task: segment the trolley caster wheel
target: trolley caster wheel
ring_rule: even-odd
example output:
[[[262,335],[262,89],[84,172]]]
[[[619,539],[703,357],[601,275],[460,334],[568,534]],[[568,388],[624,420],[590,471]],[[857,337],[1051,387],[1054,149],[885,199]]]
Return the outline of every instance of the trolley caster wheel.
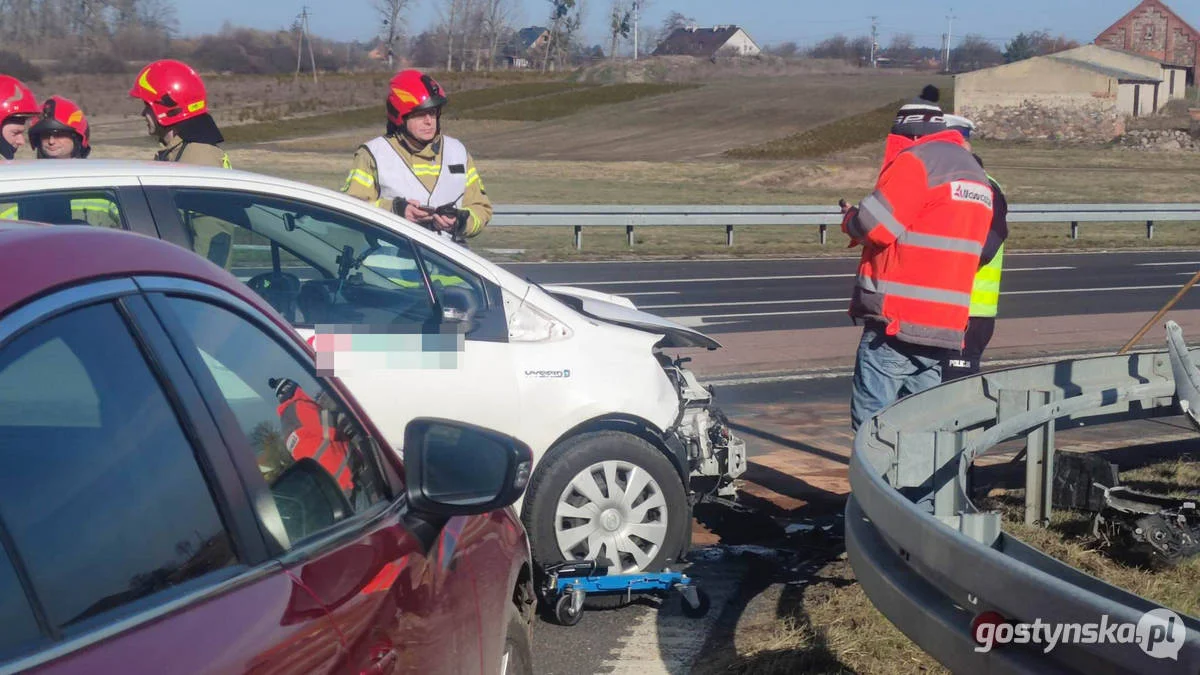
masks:
[[[558,599],[555,606],[555,617],[558,622],[565,626],[573,626],[579,623],[582,618],[582,606],[577,611],[574,607],[574,597],[572,593],[568,592],[561,595]]]
[[[702,589],[695,586],[695,598],[688,597],[691,593],[681,592],[682,597],[682,609],[685,616],[695,619],[705,616],[708,612],[711,606],[711,600],[708,594]]]

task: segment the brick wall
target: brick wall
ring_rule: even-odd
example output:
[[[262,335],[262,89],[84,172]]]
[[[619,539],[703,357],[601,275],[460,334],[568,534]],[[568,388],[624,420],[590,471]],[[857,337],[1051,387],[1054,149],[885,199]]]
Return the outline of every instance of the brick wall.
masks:
[[[1095,40],[1097,45],[1134,52],[1163,61],[1183,66],[1195,67],[1200,53],[1200,35],[1166,10],[1155,0],[1147,0],[1134,12]]]

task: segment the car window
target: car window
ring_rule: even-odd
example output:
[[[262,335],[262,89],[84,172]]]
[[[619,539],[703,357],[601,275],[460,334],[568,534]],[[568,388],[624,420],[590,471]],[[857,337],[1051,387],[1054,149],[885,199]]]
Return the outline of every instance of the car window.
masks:
[[[365,432],[334,394],[300,361],[259,328],[230,311],[203,301],[174,297],[168,303],[210,371],[218,389],[234,413],[253,453],[262,478],[270,486],[288,535],[293,544],[388,499],[374,449]],[[317,463],[342,493],[349,508],[333,513],[287,486],[310,484],[289,482],[289,469],[307,458]]]
[[[34,327],[0,350],[0,382],[9,406],[15,391],[29,393],[19,404],[25,420],[15,420],[6,412],[0,425],[0,514],[50,622],[70,634],[83,621],[238,563],[236,555],[192,446],[168,400],[116,309],[108,303],[75,310]]]
[[[488,306],[487,297],[483,283],[478,276],[427,247],[421,247],[421,257],[430,282],[440,303],[446,304],[446,294],[448,289],[457,289],[465,292],[476,309],[483,309]]]
[[[78,224],[120,229],[125,227],[116,193],[109,190],[69,190],[0,196],[0,219],[11,220],[19,219],[59,225]]]
[[[193,250],[226,267],[274,307],[292,324],[304,328],[324,324],[399,328],[405,325],[425,325],[441,319],[434,312],[433,298],[418,265],[411,243],[407,239],[319,206],[269,196],[230,191],[180,189],[172,192]]]

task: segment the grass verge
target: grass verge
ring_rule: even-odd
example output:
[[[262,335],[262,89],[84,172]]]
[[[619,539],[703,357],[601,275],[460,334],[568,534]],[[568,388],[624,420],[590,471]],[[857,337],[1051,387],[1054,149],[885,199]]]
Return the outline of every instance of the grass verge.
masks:
[[[466,119],[478,119],[528,121],[542,121],[564,117],[598,106],[625,103],[644,98],[697,88],[701,85],[688,84],[631,83],[590,87],[576,91],[568,91],[531,100],[516,101],[508,104],[467,111],[461,116]]]
[[[863,113],[848,116],[803,132],[757,145],[729,150],[724,155],[736,159],[763,160],[814,159],[849,150],[885,140],[896,116],[896,112],[908,99],[900,99]],[[939,103],[945,111],[953,110],[952,94]]]
[[[274,141],[320,135],[343,130],[376,126],[384,128],[384,105],[376,105],[289,119],[259,122],[228,127],[222,131],[228,143],[250,143]],[[554,82],[519,82],[500,86],[468,90],[451,94],[451,103],[446,112],[446,117],[452,119],[467,116],[476,110],[529,98],[534,98],[564,93],[587,88],[589,86],[558,81]]]
[[[1187,560],[1176,566],[1164,566],[1130,558],[1124,552],[1110,548],[1091,534],[1092,514],[1065,510],[1055,510],[1049,528],[1028,527],[1023,522],[1024,490],[1010,490],[980,501],[981,507],[1003,512],[1005,532],[1065,563],[1118,587],[1151,600],[1177,612],[1192,616],[1200,615],[1200,595],[1196,591],[1200,578],[1200,557]],[[1182,497],[1200,492],[1200,466],[1193,457],[1182,457],[1119,473],[1121,484],[1140,491]]]

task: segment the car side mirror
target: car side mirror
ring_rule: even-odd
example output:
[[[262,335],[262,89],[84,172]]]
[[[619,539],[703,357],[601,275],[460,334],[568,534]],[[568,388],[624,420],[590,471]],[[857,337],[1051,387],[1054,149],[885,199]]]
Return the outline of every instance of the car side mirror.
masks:
[[[459,323],[470,324],[475,318],[479,306],[474,295],[470,290],[457,286],[449,286],[441,289],[440,294],[443,319]]]
[[[353,512],[348,500],[333,477],[313,458],[303,458],[291,465],[271,484],[270,488],[289,540],[294,543],[331,526],[350,516]]]
[[[522,496],[532,473],[533,453],[529,446],[515,438],[492,430],[454,421],[423,418],[411,421],[406,428],[403,450],[408,500],[413,511],[435,517],[450,517],[482,514],[512,505]]]

